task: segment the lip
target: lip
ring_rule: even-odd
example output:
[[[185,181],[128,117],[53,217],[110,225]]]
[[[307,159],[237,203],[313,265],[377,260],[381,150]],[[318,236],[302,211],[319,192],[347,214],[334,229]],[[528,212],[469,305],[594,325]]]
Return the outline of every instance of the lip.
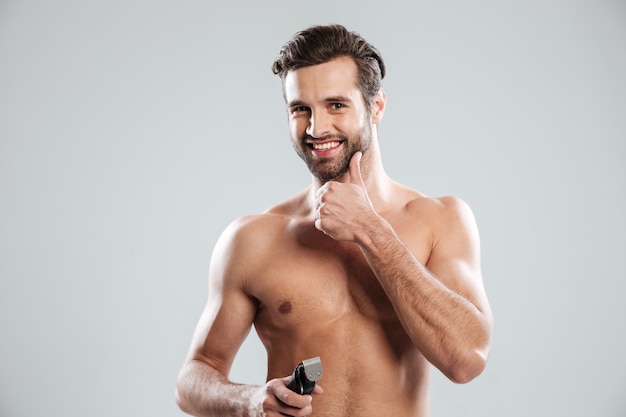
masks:
[[[321,158],[325,158],[330,157],[337,153],[342,147],[344,142],[343,140],[331,139],[332,140],[318,141],[308,141],[307,144],[312,153],[316,156]]]

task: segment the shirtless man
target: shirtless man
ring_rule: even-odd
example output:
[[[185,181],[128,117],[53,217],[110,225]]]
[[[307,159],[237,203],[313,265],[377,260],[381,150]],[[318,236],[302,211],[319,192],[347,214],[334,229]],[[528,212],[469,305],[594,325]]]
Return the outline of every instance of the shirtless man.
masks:
[[[429,379],[431,363],[455,383],[467,383],[483,371],[489,354],[492,317],[481,279],[478,233],[472,213],[466,204],[455,197],[431,198],[391,180],[383,169],[376,130],[385,110],[386,95],[380,85],[386,69],[378,51],[358,35],[336,25],[313,27],[298,33],[283,47],[272,69],[282,78],[293,147],[312,172],[312,185],[260,215],[241,218],[227,228],[216,245],[210,266],[208,301],[194,335],[190,351],[177,381],[177,402],[184,412],[198,416],[426,417],[429,413]],[[228,379],[233,359],[253,324],[268,354],[267,382],[262,386],[236,384]],[[285,387],[295,366],[305,359],[320,356],[325,374],[311,395],[299,395]]]

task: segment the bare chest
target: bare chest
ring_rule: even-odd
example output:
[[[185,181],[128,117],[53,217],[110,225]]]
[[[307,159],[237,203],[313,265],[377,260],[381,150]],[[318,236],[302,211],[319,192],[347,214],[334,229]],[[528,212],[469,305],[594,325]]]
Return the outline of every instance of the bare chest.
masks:
[[[273,259],[267,261],[266,266],[253,281],[250,287],[252,295],[256,298],[259,304],[258,318],[267,321],[275,326],[287,328],[297,326],[312,317],[319,321],[329,321],[336,320],[344,315],[356,312],[373,317],[381,318],[388,315],[392,310],[385,294],[357,246],[349,244],[338,244],[332,242],[328,244],[311,247],[296,244],[286,244],[278,248]]]

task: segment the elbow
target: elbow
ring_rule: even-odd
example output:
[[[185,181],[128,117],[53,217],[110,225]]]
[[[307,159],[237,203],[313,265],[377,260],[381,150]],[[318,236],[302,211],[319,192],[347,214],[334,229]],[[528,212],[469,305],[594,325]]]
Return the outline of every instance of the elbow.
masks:
[[[191,410],[189,406],[190,402],[188,400],[188,395],[186,395],[185,382],[185,376],[182,370],[178,377],[176,383],[175,392],[174,397],[175,395],[175,401],[179,408],[184,412],[191,415]]]
[[[176,403],[178,406],[182,411],[187,413],[188,411],[185,405],[185,403],[181,394],[180,390],[177,387],[175,390],[175,399]]]
[[[465,343],[461,342],[456,346],[464,346],[464,348],[457,350],[454,356],[455,360],[449,361],[450,365],[444,374],[454,383],[465,384],[471,381],[480,375],[486,367],[489,355],[491,342],[492,324],[492,320],[489,315],[486,320],[482,322],[482,329],[473,333],[475,336],[471,342],[467,341]]]
[[[175,401],[179,408],[184,412],[186,411],[184,405],[184,403],[182,397],[178,388],[176,388],[175,391]]]
[[[175,390],[175,400],[180,410],[187,414],[194,415],[195,409],[193,406],[193,403],[186,394],[184,390],[181,390],[178,386]]]
[[[488,355],[486,349],[473,349],[464,355],[463,359],[455,361],[453,365],[452,365],[444,372],[448,379],[457,384],[465,384],[471,381],[481,374],[486,367]]]

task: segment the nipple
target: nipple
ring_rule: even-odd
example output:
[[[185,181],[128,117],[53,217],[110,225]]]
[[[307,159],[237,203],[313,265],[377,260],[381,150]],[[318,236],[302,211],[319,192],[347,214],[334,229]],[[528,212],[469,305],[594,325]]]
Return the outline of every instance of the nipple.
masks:
[[[285,301],[281,303],[279,307],[279,312],[282,314],[288,314],[291,312],[292,308],[292,304],[288,301]]]

